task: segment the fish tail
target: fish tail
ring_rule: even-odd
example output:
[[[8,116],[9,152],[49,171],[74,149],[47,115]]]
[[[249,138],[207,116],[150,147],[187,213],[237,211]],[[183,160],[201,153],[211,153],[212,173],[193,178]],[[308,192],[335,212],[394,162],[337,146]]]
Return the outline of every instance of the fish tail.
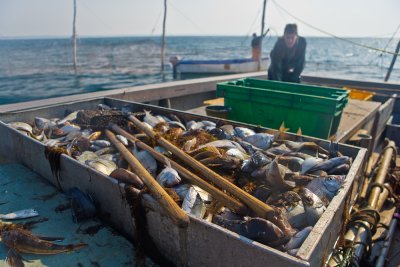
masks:
[[[77,244],[71,244],[67,246],[68,250],[71,251],[78,250],[87,246],[89,246],[85,243],[79,243]]]

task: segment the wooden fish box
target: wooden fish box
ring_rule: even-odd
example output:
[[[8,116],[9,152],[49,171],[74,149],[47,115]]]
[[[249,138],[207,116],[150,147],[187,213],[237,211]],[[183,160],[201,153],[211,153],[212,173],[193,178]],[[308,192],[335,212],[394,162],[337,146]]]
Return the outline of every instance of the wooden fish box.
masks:
[[[364,166],[365,149],[340,144],[339,151],[344,154],[353,158],[353,163],[343,186],[333,199],[320,219],[315,226],[295,257],[246,238],[207,221],[191,217],[189,226],[185,229],[177,228],[163,212],[153,198],[149,195],[144,195],[143,203],[147,210],[147,216],[149,231],[156,244],[163,254],[179,266],[207,266],[211,265],[226,266],[320,266],[327,258],[343,226],[343,218],[352,204],[359,188]],[[49,162],[45,155],[45,145],[9,127],[5,123],[19,121],[32,123],[35,117],[52,118],[56,117],[60,118],[64,117],[65,113],[81,109],[96,109],[99,103],[118,108],[129,106],[135,111],[150,110],[154,114],[175,114],[189,119],[217,121],[217,119],[149,105],[106,98],[99,98],[91,100],[41,107],[0,114],[0,156],[10,161],[17,161],[22,163],[45,178],[51,183],[62,190],[67,190],[74,186],[91,194],[99,205],[101,217],[109,222],[119,231],[123,233],[129,238],[133,238],[135,234],[135,223],[131,215],[125,192],[122,185],[115,180],[63,154],[60,161],[60,170],[58,178],[52,173]],[[320,139],[304,137],[305,140],[312,140],[327,149],[330,142]],[[256,127],[240,123],[229,122],[235,126]],[[265,128],[259,128],[271,132],[275,131]]]

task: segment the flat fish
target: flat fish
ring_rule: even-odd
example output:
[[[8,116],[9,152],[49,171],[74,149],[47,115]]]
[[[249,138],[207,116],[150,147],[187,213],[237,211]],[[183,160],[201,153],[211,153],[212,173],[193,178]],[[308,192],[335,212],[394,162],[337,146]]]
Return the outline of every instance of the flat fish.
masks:
[[[100,172],[105,173],[103,174],[110,175],[116,168],[117,170],[117,165],[112,161],[99,158],[97,158],[95,159],[86,161],[85,163],[89,166],[95,169]]]
[[[295,234],[284,247],[286,251],[287,250],[292,250],[300,248],[303,243],[310,233],[312,229],[311,225],[303,229]]]
[[[243,140],[250,143],[255,146],[263,150],[265,150],[269,148],[273,142],[274,136],[266,133],[256,133],[258,134],[251,135],[244,138]]]
[[[252,130],[244,127],[236,127],[234,128],[236,136],[242,139],[248,136],[254,135],[256,133]]]
[[[70,199],[72,209],[72,213],[73,221],[76,223],[80,223],[78,222],[84,221],[93,217],[96,215],[96,209],[90,197],[77,188],[73,186],[67,193],[68,198]]]
[[[23,209],[25,210],[21,210],[13,212],[6,214],[0,214],[0,219],[11,220],[23,219],[35,217],[40,215],[39,214],[35,209]]]
[[[308,183],[306,187],[312,192],[315,194],[322,200],[326,203],[326,201],[331,201],[335,195],[336,195],[342,184],[344,182],[345,176],[337,175],[330,175],[326,177],[321,177],[315,178],[309,183]]]
[[[274,247],[282,243],[287,242],[288,239],[280,229],[270,221],[260,218],[251,218],[247,220],[232,220],[226,219],[219,215],[215,215],[213,222],[229,230],[260,243]]]
[[[87,244],[81,243],[77,244],[61,245],[55,244],[51,242],[43,240],[33,235],[28,231],[21,229],[17,228],[12,230],[2,232],[1,235],[2,242],[9,247],[14,249],[19,252],[25,253],[36,254],[57,254],[77,250],[87,246]]]

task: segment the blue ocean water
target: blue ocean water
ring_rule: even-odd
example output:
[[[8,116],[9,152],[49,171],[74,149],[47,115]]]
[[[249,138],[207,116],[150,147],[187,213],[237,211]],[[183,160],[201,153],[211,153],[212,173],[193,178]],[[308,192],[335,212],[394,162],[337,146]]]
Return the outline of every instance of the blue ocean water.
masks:
[[[126,87],[138,85],[157,83],[173,80],[171,65],[167,65],[164,72],[160,73],[160,37],[105,37],[100,38],[78,38],[78,75],[74,73],[72,62],[72,43],[70,39],[0,39],[0,104],[20,102],[24,101]],[[375,81],[383,81],[392,56],[335,39],[331,38],[307,37],[306,67],[303,74],[327,77]],[[251,53],[250,48],[250,37],[224,37],[218,36],[208,37],[183,36],[181,37],[166,37],[166,52],[165,63],[170,56],[178,55],[185,58],[196,59],[214,59],[249,58]],[[383,49],[388,43],[388,39],[382,38],[353,38],[352,41],[365,45]],[[276,40],[275,36],[263,39],[263,55],[268,55]],[[400,63],[396,63],[389,82],[400,83]],[[397,43],[393,41],[385,48],[393,52]]]

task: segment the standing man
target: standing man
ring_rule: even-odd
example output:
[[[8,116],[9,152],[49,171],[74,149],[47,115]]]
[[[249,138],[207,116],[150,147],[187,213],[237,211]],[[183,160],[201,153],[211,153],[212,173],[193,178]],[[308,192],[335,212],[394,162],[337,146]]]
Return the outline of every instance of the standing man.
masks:
[[[255,60],[259,60],[261,57],[261,47],[262,37],[264,36],[257,36],[257,34],[255,33],[252,34],[253,38],[251,42],[252,52],[252,59]]]
[[[273,80],[300,83],[300,75],[304,68],[305,62],[306,40],[302,37],[298,36],[297,28],[297,24],[286,24],[283,37],[278,38],[277,42],[275,44],[273,49],[270,54],[271,60],[271,64],[268,71],[268,79]]]

